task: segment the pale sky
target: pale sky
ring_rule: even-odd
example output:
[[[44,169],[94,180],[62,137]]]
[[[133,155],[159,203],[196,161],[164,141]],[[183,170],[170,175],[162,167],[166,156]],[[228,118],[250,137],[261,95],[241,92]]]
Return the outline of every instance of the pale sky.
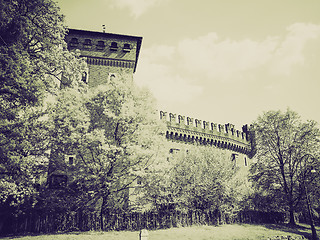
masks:
[[[72,28],[95,31],[102,31],[101,25],[105,24],[107,32],[143,37],[141,52],[134,78],[137,84],[148,87],[157,99],[158,109],[217,123],[234,123],[239,130],[245,124],[250,124],[265,111],[290,109],[297,112],[304,120],[308,119],[320,122],[320,0],[314,0],[151,0],[59,0],[58,4],[66,18],[67,26]]]

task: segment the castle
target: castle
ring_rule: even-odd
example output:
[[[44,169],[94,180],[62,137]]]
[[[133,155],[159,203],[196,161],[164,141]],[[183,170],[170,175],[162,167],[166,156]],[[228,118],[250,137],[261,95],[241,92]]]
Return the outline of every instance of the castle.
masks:
[[[87,31],[83,30],[69,29],[66,40],[69,51],[79,50],[81,57],[85,58],[88,67],[86,72],[83,72],[82,79],[89,87],[94,88],[104,83],[108,83],[111,79],[121,77],[132,80],[137,67],[142,40],[141,37],[101,32]],[[188,144],[205,145],[217,148],[224,149],[230,153],[230,158],[238,166],[244,169],[249,169],[250,162],[249,161],[253,155],[253,137],[248,126],[243,126],[242,131],[236,130],[232,124],[219,124],[165,112],[160,110],[159,115],[159,121],[165,121],[167,128],[165,135],[168,141],[170,141],[172,148],[168,149],[169,153],[178,152],[183,145]],[[67,180],[66,174],[57,170],[50,173],[50,185],[56,185],[66,184]],[[76,155],[66,155],[64,161],[68,164],[74,164]]]

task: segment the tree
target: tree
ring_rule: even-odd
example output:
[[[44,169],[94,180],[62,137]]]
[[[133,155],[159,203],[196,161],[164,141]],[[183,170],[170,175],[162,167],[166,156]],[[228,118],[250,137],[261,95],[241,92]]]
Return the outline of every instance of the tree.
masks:
[[[54,52],[58,46],[63,44],[64,35],[66,30],[62,22],[63,17],[59,14],[57,6],[51,1],[47,0],[17,0],[13,1],[0,1],[0,12],[0,28],[1,74],[0,89],[1,103],[1,113],[8,119],[12,119],[17,108],[29,105],[34,105],[43,97],[44,91],[50,83],[51,79],[46,78],[44,74],[52,73],[56,66],[51,62],[55,57]]]
[[[121,76],[107,84],[88,90],[87,101],[85,105],[90,118],[89,126],[87,131],[82,133],[78,140],[74,149],[78,160],[71,182],[70,187],[76,190],[81,198],[82,206],[87,206],[93,203],[97,203],[101,204],[100,212],[101,216],[101,228],[104,226],[102,214],[110,209],[123,208],[125,209],[128,201],[128,189],[132,186],[133,182],[144,175],[146,170],[153,162],[163,141],[164,126],[159,122],[155,108],[154,101],[149,92],[136,86],[133,81]]]
[[[205,146],[192,146],[183,147],[175,153],[171,153],[168,161],[164,161],[160,167],[155,168],[144,182],[146,186],[141,190],[145,193],[141,199],[148,200],[156,210],[160,211],[177,209],[181,211],[196,210],[215,210],[232,215],[241,209],[241,203],[245,196],[245,192],[249,190],[245,183],[246,177],[241,176],[239,169],[235,167],[230,156],[225,150],[217,149]]]
[[[257,163],[253,165],[252,172],[252,179],[257,191],[268,195],[275,196],[283,202],[283,209],[288,211],[290,216],[290,224],[295,224],[294,213],[297,209],[303,197],[303,186],[307,179],[311,180],[310,169],[314,168],[319,169],[319,140],[320,134],[316,121],[310,121],[302,122],[298,114],[288,109],[286,112],[276,111],[270,111],[266,112],[255,121],[253,125],[256,136],[256,143],[257,153],[256,155]]]
[[[48,165],[48,151],[51,147],[50,128],[52,124],[48,115],[52,109],[48,109],[49,99],[54,99],[59,91],[62,74],[75,86],[81,84],[78,77],[84,65],[82,61],[73,54],[68,52],[64,40],[66,29],[63,22],[63,18],[54,2],[47,0],[22,0],[6,1],[0,0],[0,7],[0,130],[0,187],[1,191],[0,198],[1,207],[6,210],[15,211],[24,205],[34,206],[39,189],[40,178],[46,174]]]

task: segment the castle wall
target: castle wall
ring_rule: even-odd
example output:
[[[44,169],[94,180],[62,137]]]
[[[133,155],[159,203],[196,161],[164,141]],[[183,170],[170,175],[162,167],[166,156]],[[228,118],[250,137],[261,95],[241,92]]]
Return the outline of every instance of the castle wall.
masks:
[[[160,111],[160,119],[166,122],[167,125],[166,138],[171,141],[182,142],[193,144],[205,145],[212,146],[233,151],[238,153],[250,155],[251,153],[251,144],[250,133],[247,125],[243,126],[243,130],[241,131],[235,129],[233,124],[219,124],[211,122],[205,121],[171,113]]]
[[[251,165],[252,161],[247,155],[247,154],[237,152],[232,150],[219,148],[220,147],[210,146],[219,151],[224,151],[229,158],[233,165],[235,167],[245,174],[246,176],[246,174],[250,168],[250,163]],[[170,144],[170,149],[168,149],[168,151],[167,160],[170,161],[170,158],[174,156],[174,154],[179,153],[182,151],[184,152],[188,152],[190,148],[192,150],[192,146],[199,147],[211,147],[209,146],[205,146],[198,143],[193,143],[192,145],[189,143],[173,141],[169,140]]]
[[[108,83],[113,76],[114,74],[116,78],[123,78],[133,80],[133,74],[132,69],[128,68],[115,67],[111,66],[88,64],[88,77],[89,75],[88,81],[89,87],[93,88],[98,86],[102,84]]]

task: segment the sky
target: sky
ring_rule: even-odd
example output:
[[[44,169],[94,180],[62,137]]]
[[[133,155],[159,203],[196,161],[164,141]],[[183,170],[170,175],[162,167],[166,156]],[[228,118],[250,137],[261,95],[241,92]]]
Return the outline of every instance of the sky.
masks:
[[[70,28],[97,31],[102,31],[102,24],[106,25],[106,32],[144,37],[134,80],[138,85],[148,87],[156,98],[158,110],[161,110],[221,124],[232,123],[239,129],[246,124],[250,124],[266,111],[273,110],[285,111],[289,108],[299,114],[303,121],[314,120],[320,123],[320,0],[314,0],[189,0],[58,0],[57,4],[65,16],[66,25]]]

